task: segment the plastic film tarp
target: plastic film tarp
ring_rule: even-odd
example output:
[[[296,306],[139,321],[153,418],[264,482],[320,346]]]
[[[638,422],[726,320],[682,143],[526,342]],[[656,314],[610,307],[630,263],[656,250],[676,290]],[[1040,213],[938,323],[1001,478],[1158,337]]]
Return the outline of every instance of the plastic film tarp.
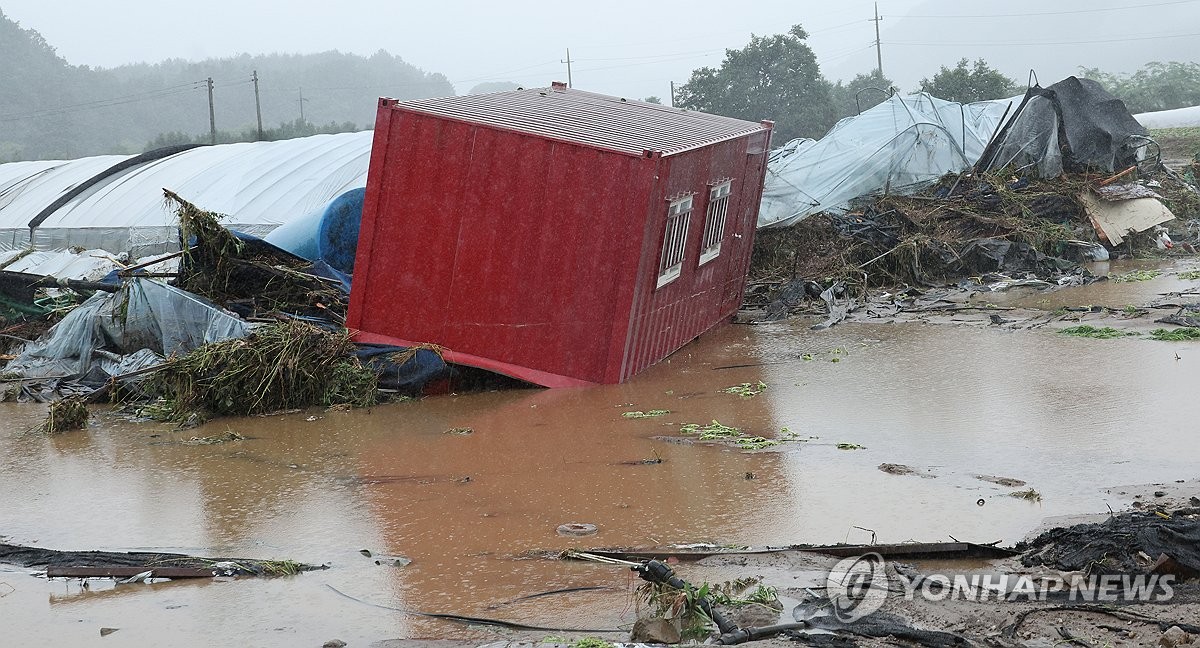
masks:
[[[350,189],[365,186],[373,132],[333,134],[287,140],[198,147],[116,170],[112,168],[131,158],[127,156],[101,156],[64,162],[23,162],[0,165],[0,251],[34,247],[41,250],[96,249],[138,257],[178,249],[178,230],[174,214],[164,205],[162,189],[167,188],[204,209],[229,215],[224,226],[261,237],[291,219],[322,210],[332,199]],[[31,220],[87,181],[93,183],[53,211],[31,230]]]
[[[233,338],[245,337],[251,330],[250,324],[195,295],[149,279],[131,279],[116,293],[97,293],[69,313],[42,338],[30,344],[3,369],[4,373],[27,378],[90,378],[89,382],[102,382],[109,377],[161,362],[164,357],[188,352],[205,344]]]
[[[979,161],[982,170],[1010,169],[1018,173],[1032,172],[1043,178],[1057,177],[1065,171],[1099,171],[1111,173],[1136,163],[1140,156],[1140,149],[1147,144],[1149,133],[1128,111],[1123,102],[1109,93],[1093,80],[1070,77],[1044,88],[1032,87]]]
[[[817,212],[843,212],[854,198],[880,192],[910,193],[948,173],[959,172],[974,164],[1003,119],[1006,109],[1019,103],[1020,98],[963,104],[941,100],[925,93],[908,96],[896,95],[857,116],[842,119],[821,140],[795,139],[770,154],[758,224],[760,228],[789,226]]]
[[[1148,129],[1156,129],[1200,126],[1200,106],[1194,106],[1160,111],[1139,113],[1132,116],[1141,124]]]

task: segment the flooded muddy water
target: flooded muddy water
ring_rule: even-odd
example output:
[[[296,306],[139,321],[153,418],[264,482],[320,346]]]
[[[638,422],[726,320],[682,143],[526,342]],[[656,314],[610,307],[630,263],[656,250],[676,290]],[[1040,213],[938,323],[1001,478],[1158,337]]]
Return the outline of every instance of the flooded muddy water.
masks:
[[[627,627],[634,618],[632,574],[623,568],[548,559],[546,554],[572,548],[699,542],[745,545],[924,540],[1017,541],[1048,516],[1099,512],[1128,505],[1130,496],[1104,493],[1107,486],[1196,478],[1200,345],[1139,339],[1089,340],[1040,331],[916,324],[878,325],[848,324],[813,333],[802,320],[759,326],[730,326],[708,335],[626,385],[552,391],[535,390],[441,396],[348,412],[314,410],[274,417],[218,420],[191,431],[128,422],[99,408],[88,430],[47,437],[27,431],[45,415],[42,406],[0,404],[0,534],[7,542],[59,549],[162,550],[325,563],[330,569],[289,578],[131,585],[38,579],[22,569],[0,567],[0,608],[5,644],[30,645],[318,646],[335,636],[356,647],[405,638],[494,639],[498,632],[403,614],[402,609],[492,617],[532,624],[597,629]],[[769,437],[786,427],[801,438],[767,452],[673,442],[681,424],[716,421]],[[1010,497],[1013,490],[978,476],[1020,479],[1042,494],[1040,503]],[[570,521],[598,525],[590,537],[562,537],[555,528]],[[767,390],[750,399],[719,391],[727,386],[763,381]],[[248,439],[207,446],[182,442],[231,430]],[[522,600],[522,596],[583,585],[602,589]],[[669,409],[659,418],[625,419],[623,411]],[[916,474],[896,475],[878,470],[881,463],[909,465]],[[120,630],[101,639],[102,626]]]

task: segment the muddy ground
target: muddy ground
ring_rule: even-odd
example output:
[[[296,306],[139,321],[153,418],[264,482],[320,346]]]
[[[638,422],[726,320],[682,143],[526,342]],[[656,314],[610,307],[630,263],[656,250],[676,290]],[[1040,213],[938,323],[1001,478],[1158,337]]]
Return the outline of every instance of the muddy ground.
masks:
[[[1162,271],[1144,281],[1094,283],[1089,286],[926,291],[909,303],[877,296],[878,312],[865,309],[829,330],[811,331],[821,313],[760,325],[735,325],[713,332],[627,384],[580,390],[527,390],[433,397],[357,411],[313,410],[262,417],[220,419],[193,430],[135,421],[98,406],[87,430],[50,436],[30,432],[45,413],[39,406],[0,404],[0,542],[65,550],[152,551],[299,561],[329,568],[291,577],[117,585],[110,581],[47,580],[29,569],[0,565],[0,605],[7,641],[17,645],[319,646],[335,637],[353,646],[391,646],[414,640],[466,644],[596,636],[623,641],[639,612],[636,577],[624,567],[555,559],[560,550],[705,542],[730,546],[961,540],[1012,545],[1045,526],[1112,511],[1186,506],[1197,493],[1200,342],[1151,340],[1146,334],[1200,290],[1192,258],[1169,261],[1115,262],[1095,274]],[[758,575],[783,594],[788,612],[799,583],[817,583],[832,559],[792,552],[747,558],[717,557],[679,567],[680,575],[701,583]],[[1091,645],[1157,645],[1160,633],[1138,623],[1068,613],[1033,617],[1015,637],[1018,644],[1047,647],[1062,642],[1059,626]],[[1024,609],[1020,604],[916,603],[898,608],[917,626],[945,629],[984,644]],[[414,616],[404,610],[482,617],[584,632],[515,630]],[[714,422],[780,444],[751,449],[684,430]],[[1162,619],[1194,623],[1200,615],[1190,590],[1171,603],[1133,608]],[[1076,338],[1057,331],[1082,324],[1140,333],[1111,339]],[[1012,563],[914,562],[913,569],[1027,569]],[[573,538],[556,533],[559,524],[595,523],[597,534]],[[1012,497],[1029,488],[1041,499]],[[666,410],[645,419],[624,414]],[[1101,624],[1131,630],[1121,636]]]

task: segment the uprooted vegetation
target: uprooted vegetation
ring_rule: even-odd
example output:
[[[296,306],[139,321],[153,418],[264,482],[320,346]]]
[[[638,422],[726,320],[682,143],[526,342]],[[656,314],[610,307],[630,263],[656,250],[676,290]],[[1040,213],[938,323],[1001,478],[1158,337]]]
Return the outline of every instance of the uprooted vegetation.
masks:
[[[83,400],[78,398],[66,398],[50,404],[46,420],[37,428],[40,432],[52,434],[85,428],[89,417],[89,412]]]
[[[842,280],[860,286],[920,284],[962,276],[972,272],[994,270],[971,244],[982,239],[997,239],[1021,246],[1019,252],[1031,269],[1055,269],[1053,257],[1063,253],[1062,242],[1087,237],[1089,227],[1078,195],[1088,184],[1082,176],[1032,181],[987,174],[979,175],[949,175],[913,197],[890,195],[868,199],[863,207],[840,215],[817,214],[789,228],[759,231],[750,274],[756,280],[786,279],[797,276],[827,281]]]
[[[1021,273],[1046,278],[1082,272],[1077,265],[1100,249],[1099,238],[1080,198],[1084,191],[1103,182],[1096,175],[1070,174],[1051,179],[1024,178],[1001,173],[949,174],[931,186],[912,196],[884,195],[859,198],[845,214],[818,213],[788,228],[760,230],[756,235],[746,304],[757,305],[776,288],[798,278],[808,280],[807,298],[814,299],[821,290],[832,287],[854,297],[873,287],[932,286],[989,273]],[[1181,219],[1200,213],[1200,192],[1177,175],[1163,171],[1146,177],[1167,206]],[[1148,231],[1127,237],[1117,252],[1138,257],[1154,251],[1154,232]],[[1150,274],[1136,274],[1129,279],[1151,279]]]
[[[182,421],[193,415],[250,415],[317,405],[349,404],[360,407],[371,406],[377,400],[376,374],[353,356],[354,346],[346,329],[331,331],[298,320],[285,320],[257,327],[249,337],[208,344],[169,362],[148,380],[144,389],[160,397],[157,418]]]
[[[278,311],[344,320],[347,307],[346,295],[330,280],[310,274],[311,263],[256,240],[239,238],[219,223],[223,215],[203,210],[168,190],[164,191],[168,205],[174,206],[179,222],[184,251],[179,270],[177,287],[202,296],[246,317]]]

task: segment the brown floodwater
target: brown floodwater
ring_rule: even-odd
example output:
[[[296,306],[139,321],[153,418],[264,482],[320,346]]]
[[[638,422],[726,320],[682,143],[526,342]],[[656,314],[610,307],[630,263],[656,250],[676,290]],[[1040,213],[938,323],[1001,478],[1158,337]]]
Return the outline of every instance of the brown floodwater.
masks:
[[[100,641],[100,627],[120,628],[102,641],[114,646],[317,645],[336,636],[356,647],[403,638],[495,639],[495,631],[406,615],[400,609],[494,617],[531,624],[599,629],[629,626],[634,617],[633,575],[619,567],[548,559],[547,553],[573,548],[703,542],[746,545],[923,540],[1017,541],[1047,517],[1119,509],[1130,500],[1103,492],[1109,486],[1197,478],[1200,343],[1076,339],[1043,331],[916,324],[839,326],[819,333],[795,321],[759,326],[730,326],[706,336],[625,385],[554,391],[532,390],[442,396],[348,412],[313,410],[281,416],[218,420],[190,431],[126,420],[98,408],[88,430],[47,437],[27,431],[45,415],[43,406],[0,404],[0,534],[7,542],[59,549],[162,550],[327,564],[329,569],[288,578],[125,585],[41,579],[22,569],[0,566],[0,627],[5,645],[80,645]],[[786,427],[804,439],[762,452],[672,442],[682,423],[716,421],[769,437]],[[1039,503],[1008,496],[1014,489],[976,478],[982,474],[1022,479],[1043,495]],[[596,524],[599,533],[584,538],[560,537],[555,528],[568,521]],[[723,387],[760,380],[769,387],[752,399],[720,392]],[[217,445],[188,445],[182,441],[231,431],[249,438]],[[518,601],[523,596],[565,587],[606,588]],[[900,477],[877,469],[882,462],[908,465],[920,473]],[[669,409],[661,418],[627,419],[623,411]]]

